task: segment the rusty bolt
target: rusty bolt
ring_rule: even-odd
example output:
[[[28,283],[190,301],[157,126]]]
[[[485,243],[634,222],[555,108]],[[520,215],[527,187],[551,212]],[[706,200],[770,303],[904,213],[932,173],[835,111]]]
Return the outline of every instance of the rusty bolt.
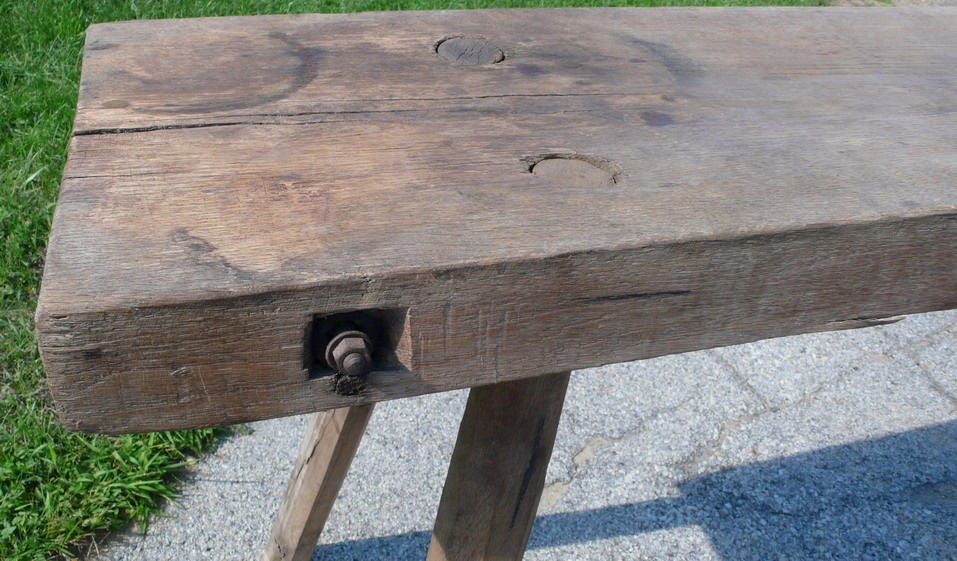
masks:
[[[371,356],[372,348],[371,339],[360,331],[345,331],[335,336],[326,347],[325,357],[328,365],[341,375],[356,378],[365,378],[372,369],[373,365]]]

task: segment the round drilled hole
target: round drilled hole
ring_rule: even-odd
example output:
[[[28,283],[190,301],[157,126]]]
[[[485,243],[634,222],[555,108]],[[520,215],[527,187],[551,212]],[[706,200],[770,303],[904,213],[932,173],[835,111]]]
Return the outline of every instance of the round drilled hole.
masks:
[[[593,186],[614,185],[618,183],[621,173],[620,167],[613,162],[602,158],[577,154],[550,154],[534,159],[528,169],[532,174],[553,183],[584,186]]]
[[[504,60],[505,56],[504,51],[483,37],[470,37],[460,36],[445,38],[436,43],[435,48],[436,54],[445,60],[455,65],[472,66],[495,64]]]

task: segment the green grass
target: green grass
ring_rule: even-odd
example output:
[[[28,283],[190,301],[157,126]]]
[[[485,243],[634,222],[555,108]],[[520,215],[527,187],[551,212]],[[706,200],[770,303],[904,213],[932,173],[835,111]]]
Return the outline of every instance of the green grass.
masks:
[[[211,430],[112,437],[81,435],[67,432],[58,425],[48,408],[48,401],[41,380],[29,314],[19,310],[0,317],[0,348],[4,349],[1,394],[3,416],[0,422],[0,558],[7,560],[44,559],[55,553],[65,554],[80,541],[96,532],[113,529],[131,519],[143,521],[156,509],[157,499],[173,497],[170,475],[185,465],[188,455],[197,454],[214,443],[214,434]]]
[[[223,0],[188,0],[179,2],[107,1],[0,0],[0,281],[0,526],[0,558],[6,561],[37,560],[70,555],[80,543],[98,533],[116,528],[132,520],[143,522],[157,509],[157,500],[173,496],[173,475],[189,458],[214,444],[216,433],[210,430],[114,437],[79,435],[65,432],[55,420],[42,377],[32,323],[47,236],[73,118],[84,29],[93,22],[129,19],[272,13],[561,6],[686,5],[824,5],[826,0],[705,0],[694,2],[675,0],[352,0],[287,1]]]

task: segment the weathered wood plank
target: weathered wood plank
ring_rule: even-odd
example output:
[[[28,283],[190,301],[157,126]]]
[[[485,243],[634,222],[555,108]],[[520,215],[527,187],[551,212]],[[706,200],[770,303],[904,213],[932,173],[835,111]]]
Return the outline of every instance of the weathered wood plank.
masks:
[[[783,231],[811,224],[831,224],[952,211],[957,171],[951,152],[957,143],[957,115],[906,113],[898,102],[877,122],[870,107],[830,109],[827,117],[780,114],[779,121],[754,108],[762,104],[770,113],[779,101],[771,99],[736,109],[728,106],[664,128],[646,124],[627,99],[618,110],[605,101],[597,112],[554,118],[559,109],[549,105],[542,115],[436,114],[429,120],[297,126],[247,126],[75,138],[56,222],[66,224],[64,237],[56,227],[48,262],[51,273],[44,284],[44,300],[64,312],[185,302],[413,270],[617,247],[637,247],[676,240]],[[577,181],[562,168],[551,177],[537,168],[557,162],[593,168],[597,176]],[[530,162],[549,154],[576,154],[585,159],[545,159],[530,173]],[[631,116],[637,123],[622,128],[617,121]],[[604,172],[585,161],[590,157],[611,171]]]
[[[952,81],[954,9],[806,9],[774,8],[717,10],[680,8],[647,10],[603,9],[498,10],[241,17],[94,24],[88,36],[76,129],[80,134],[105,129],[200,125],[216,122],[327,120],[343,113],[417,108],[430,111],[447,103],[473,99],[509,99],[515,96],[601,96],[638,93],[658,98],[691,93],[711,82],[723,76],[748,76],[759,80],[814,81],[830,78],[819,93],[822,104],[831,100],[842,80],[870,90],[916,72],[937,74],[943,86]],[[435,52],[442,39],[459,36],[484,38],[505,53],[500,63],[475,66],[450,64]],[[762,96],[759,89],[748,97]]]
[[[372,413],[374,405],[366,405],[316,413],[309,423],[266,550],[262,561],[305,561],[309,560],[353,459]]]
[[[570,374],[565,372],[474,388],[470,392],[445,484],[426,561],[521,561],[533,525],[556,435]]]
[[[804,229],[798,232],[674,244],[623,251],[584,252],[523,261],[418,273],[200,303],[57,316],[39,315],[41,343],[54,395],[64,422],[73,429],[123,432],[232,423],[378,401],[537,375],[545,368],[579,368],[844,326],[847,319],[883,317],[957,307],[957,213],[918,219]],[[337,396],[327,379],[311,379],[303,366],[303,334],[312,312],[371,308],[408,309],[399,344],[406,370],[375,373],[359,396]]]
[[[37,318],[41,350],[62,418],[75,429],[120,432],[224,424],[352,405],[809,331],[861,325],[873,318],[957,307],[957,45],[957,10],[690,10],[565,10],[284,17],[112,24],[91,29],[76,131],[54,221]],[[384,320],[386,362],[357,396],[340,396],[310,362],[306,334],[316,317],[372,309]],[[340,49],[310,71],[316,78],[293,89],[299,66],[257,62],[246,72],[218,72],[224,55],[265,52],[262,41],[294,37],[306,48]],[[425,48],[441,27],[443,36],[476,34],[497,21],[503,25],[482,35],[505,51],[505,60],[491,65],[452,64]],[[233,117],[252,111],[229,99],[249,83],[272,87],[253,120]],[[177,112],[163,106],[190,100],[205,106]],[[149,80],[127,77],[130,68],[149,68]],[[398,63],[423,47],[425,62]],[[173,46],[198,55],[186,66]],[[148,67],[149,58],[180,61]],[[189,34],[196,25],[208,26],[209,34]],[[185,69],[210,81],[186,80]]]

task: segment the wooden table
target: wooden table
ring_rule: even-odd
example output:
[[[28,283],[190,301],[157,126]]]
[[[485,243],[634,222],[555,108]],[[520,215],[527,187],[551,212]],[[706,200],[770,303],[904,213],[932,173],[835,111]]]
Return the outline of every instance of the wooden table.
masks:
[[[376,401],[472,387],[439,511],[428,559],[520,559],[533,521],[571,369],[809,332],[871,326],[903,314],[957,308],[957,9],[539,9],[537,10],[285,16],[130,22],[95,25],[88,32],[77,118],[51,237],[37,319],[42,354],[61,419],[74,430],[114,433],[220,425],[316,411],[266,555],[266,559],[308,559]]]

